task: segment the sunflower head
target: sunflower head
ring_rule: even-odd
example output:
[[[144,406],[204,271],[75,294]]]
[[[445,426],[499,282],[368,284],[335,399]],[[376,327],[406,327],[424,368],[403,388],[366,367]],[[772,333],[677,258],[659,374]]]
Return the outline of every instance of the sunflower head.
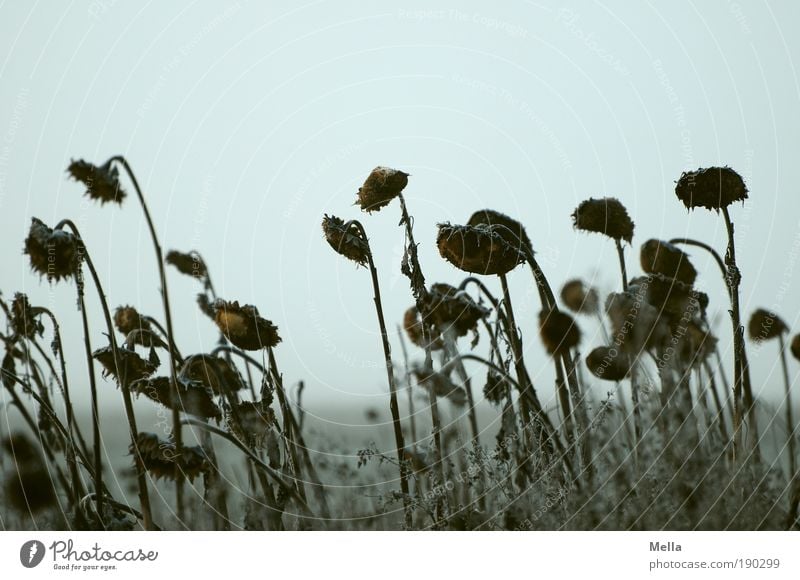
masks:
[[[430,290],[424,298],[426,314],[426,318],[442,332],[448,329],[453,329],[458,337],[464,336],[470,331],[476,332],[479,321],[489,315],[490,311],[477,303],[464,291],[459,291],[454,287],[445,283],[438,283],[432,285]]]
[[[184,253],[174,250],[170,250],[165,257],[165,262],[175,267],[181,273],[185,275],[194,277],[202,280],[207,278],[208,270],[202,257],[197,251],[191,251],[188,253]]]
[[[564,284],[561,290],[561,298],[563,303],[574,313],[587,314],[596,314],[599,310],[599,299],[597,291],[592,287],[588,286],[580,279],[573,279]]]
[[[32,270],[42,276],[46,276],[49,282],[58,281],[62,278],[78,277],[83,254],[83,248],[79,240],[71,233],[61,230],[54,230],[50,228],[37,218],[33,218],[28,236],[25,241],[25,247],[24,252],[29,256]]]
[[[697,276],[697,271],[691,263],[687,254],[672,244],[655,239],[651,239],[641,245],[640,258],[641,266],[647,274],[660,274],[668,278],[672,278],[690,286],[694,284]]]
[[[675,192],[679,200],[683,202],[687,209],[702,207],[712,210],[720,210],[737,201],[743,201],[748,198],[748,190],[741,176],[735,171],[728,167],[710,167],[682,173],[676,185]]]
[[[39,319],[39,313],[31,306],[27,296],[25,294],[17,292],[11,304],[11,326],[17,337],[28,338],[33,338],[36,336],[42,336],[45,328]]]
[[[574,319],[567,313],[557,310],[542,310],[539,316],[539,328],[541,339],[547,350],[552,355],[564,353],[577,346],[580,341],[580,331]]]
[[[620,381],[626,378],[630,372],[630,368],[628,364],[626,355],[614,348],[603,346],[596,348],[590,352],[586,359],[586,364],[591,373],[601,379],[612,381]]]
[[[111,160],[100,166],[81,160],[72,160],[68,168],[68,173],[74,180],[83,184],[86,188],[85,195],[96,201],[100,201],[101,205],[111,201],[121,205],[126,195],[120,184],[118,170]]]
[[[751,339],[755,342],[759,342],[777,338],[788,331],[788,327],[782,319],[776,314],[765,309],[758,308],[752,315],[748,324],[748,333]]]
[[[357,203],[363,211],[370,213],[379,210],[388,204],[401,193],[408,183],[409,174],[395,169],[380,166],[373,169],[359,190],[357,196]]]
[[[519,247],[509,244],[497,230],[501,228],[508,231],[504,226],[479,225],[474,226],[466,225],[453,225],[447,223],[438,225],[437,245],[441,256],[453,265],[463,271],[471,273],[487,275],[504,275],[526,260]]]
[[[428,319],[421,318],[419,311],[416,306],[412,306],[405,311],[403,319],[403,326],[406,333],[411,342],[417,346],[424,349],[429,346],[431,350],[439,350],[443,348],[443,344],[440,332]]]
[[[600,233],[618,241],[623,240],[631,244],[634,232],[634,225],[624,205],[618,199],[609,197],[597,199],[591,198],[582,202],[573,212],[572,217],[574,227],[582,231]]]
[[[199,446],[184,446],[180,453],[176,453],[176,446],[173,441],[160,439],[155,433],[140,432],[136,439],[135,449],[133,443],[129,447],[130,454],[135,455],[137,448],[142,460],[144,469],[157,479],[165,479],[174,480],[176,473],[176,467],[183,476],[192,481],[196,478],[209,472],[212,466],[205,451]]]
[[[484,209],[473,213],[466,225],[475,226],[481,225],[492,226],[499,226],[493,229],[512,247],[524,255],[533,254],[533,250],[531,241],[521,223],[506,215],[490,209]]]
[[[335,216],[329,216],[325,213],[322,223],[322,227],[325,238],[328,243],[336,252],[361,266],[365,266],[368,262],[370,249],[367,240],[363,239],[358,227],[353,224],[346,228],[344,221]]]
[[[215,304],[215,322],[222,333],[233,345],[246,350],[259,350],[263,348],[275,347],[281,340],[276,327],[272,322],[260,316],[256,307],[251,305],[240,306],[237,301],[231,302],[219,299]]]

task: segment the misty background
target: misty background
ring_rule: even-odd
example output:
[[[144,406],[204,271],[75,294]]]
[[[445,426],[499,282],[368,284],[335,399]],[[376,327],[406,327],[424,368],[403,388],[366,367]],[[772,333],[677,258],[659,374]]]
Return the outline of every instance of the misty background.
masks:
[[[90,2],[7,2],[0,4],[0,283],[6,301],[18,290],[55,311],[61,320],[73,397],[88,406],[88,385],[74,283],[49,284],[31,272],[21,248],[33,215],[52,225],[66,217],[76,221],[97,265],[112,307],[127,304],[163,320],[155,258],[144,217],[128,181],[125,205],[101,207],[82,196],[82,186],[67,179],[66,168],[73,157],[101,163],[114,154],[126,155],[141,182],[164,248],[202,253],[220,297],[252,304],[277,325],[283,341],[275,352],[287,386],[305,380],[304,405],[325,424],[367,428],[363,410],[373,407],[388,419],[387,388],[369,273],[334,253],[321,236],[323,213],[363,220],[376,258],[396,362],[403,361],[394,329],[413,300],[400,268],[404,236],[397,202],[370,216],[352,205],[358,188],[375,165],[387,165],[412,174],[405,192],[427,281],[457,283],[465,276],[440,258],[435,246],[436,222],[464,223],[472,212],[488,206],[523,221],[553,288],[581,276],[604,294],[621,286],[613,241],[573,231],[569,213],[590,195],[619,197],[637,224],[632,248],[626,248],[629,276],[638,274],[638,247],[649,238],[695,237],[724,252],[727,237],[721,216],[703,210],[688,213],[673,193],[681,171],[724,163],[744,175],[751,199],[733,207],[745,322],[757,306],[775,310],[796,333],[800,300],[798,289],[800,85],[795,67],[800,42],[793,28],[800,19],[797,2],[512,2],[496,5],[480,2],[248,2],[134,3],[97,0]],[[521,267],[509,277],[530,368],[539,396],[553,405],[553,374],[535,329],[539,307],[529,271]],[[185,353],[210,351],[219,331],[195,306],[199,283],[168,268],[177,345]],[[701,250],[687,249],[700,273],[697,286],[711,295],[710,310],[726,362],[733,359],[727,297],[716,264]],[[783,395],[777,344],[749,349],[755,390],[770,404],[779,405]],[[87,289],[93,348],[107,344],[95,289]],[[581,318],[584,354],[601,340],[597,324]],[[118,391],[110,379],[100,382],[104,408],[122,408]],[[480,400],[485,371],[472,366],[476,395]],[[140,399],[136,413],[151,416],[155,405]],[[613,387],[591,378],[597,397]]]

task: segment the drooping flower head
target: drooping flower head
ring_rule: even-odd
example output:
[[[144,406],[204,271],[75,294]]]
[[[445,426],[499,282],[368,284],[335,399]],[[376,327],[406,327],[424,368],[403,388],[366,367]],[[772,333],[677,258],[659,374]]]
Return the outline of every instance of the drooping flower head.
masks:
[[[601,379],[612,381],[620,381],[626,378],[630,372],[630,367],[627,361],[627,355],[615,348],[611,347],[602,346],[596,348],[590,352],[586,359],[586,364],[591,373]]]
[[[683,202],[687,209],[702,207],[712,210],[719,210],[737,201],[743,201],[748,198],[748,190],[741,176],[735,171],[728,167],[710,167],[682,173],[676,185],[675,192],[679,200]]]
[[[264,448],[275,423],[275,415],[273,410],[265,400],[253,402],[249,401],[242,402],[226,413],[226,421],[230,432],[249,447],[259,449]]]
[[[322,227],[325,238],[331,247],[338,253],[362,266],[367,264],[369,257],[369,246],[366,240],[362,238],[361,233],[356,225],[352,223],[349,228],[345,228],[345,222],[336,216],[329,216],[325,213],[322,223]]]
[[[617,199],[609,197],[597,199],[591,198],[582,202],[574,211],[572,215],[574,228],[588,232],[601,233],[617,241],[623,240],[631,244],[634,231],[634,224],[623,204]]]
[[[153,433],[140,432],[136,439],[136,446],[142,459],[144,469],[157,479],[163,478],[173,480],[176,475],[176,465],[183,476],[192,481],[197,477],[206,474],[212,466],[205,451],[200,446],[184,446],[180,454],[176,453],[175,441],[163,440]],[[132,443],[128,448],[131,454],[136,453]]]
[[[660,274],[668,278],[672,278],[690,286],[694,284],[697,276],[697,271],[691,263],[687,254],[672,244],[655,239],[651,239],[641,245],[640,258],[641,266],[646,273],[653,274]]]
[[[443,344],[439,329],[437,328],[427,319],[423,320],[416,306],[412,306],[405,311],[403,319],[403,326],[406,333],[412,343],[419,347],[424,349],[429,346],[431,350],[439,350],[443,348]]]
[[[252,305],[239,306],[238,301],[229,302],[224,300],[218,300],[215,304],[215,321],[218,327],[225,337],[234,345],[245,350],[259,350],[263,348],[274,347],[281,342],[276,326],[270,321],[261,317],[256,307]]]
[[[177,388],[172,387],[173,383],[170,377],[163,376],[135,381],[131,385],[131,391],[138,394],[144,395],[153,401],[170,409],[174,408],[185,413],[206,419],[212,418],[217,419],[221,417],[221,411],[214,401],[212,391],[201,382],[193,381],[184,377],[179,377],[177,381]]]
[[[748,333],[751,339],[755,342],[760,342],[777,338],[784,333],[788,332],[788,327],[782,319],[776,314],[765,309],[758,308],[752,315],[748,324]]]
[[[553,355],[567,352],[572,348],[576,347],[580,341],[580,331],[574,319],[568,314],[559,310],[546,310],[541,311],[539,317],[539,324],[540,336],[549,354]]]
[[[509,245],[524,255],[528,253],[533,254],[532,244],[524,228],[521,223],[506,215],[490,209],[484,209],[473,213],[466,225],[475,226],[481,225],[495,226],[494,231],[500,235]]]
[[[470,331],[476,331],[478,322],[490,313],[488,309],[475,302],[467,293],[445,283],[437,283],[432,285],[430,290],[424,298],[426,318],[442,332],[452,329],[458,337],[464,336]]]
[[[794,336],[791,342],[790,349],[793,356],[800,362],[800,333]]]
[[[11,304],[11,326],[17,337],[28,338],[33,338],[36,336],[43,336],[44,328],[35,309],[31,306],[27,296],[25,294],[17,292]]]
[[[68,172],[73,179],[83,184],[86,188],[85,195],[96,201],[100,201],[102,205],[109,201],[121,204],[126,195],[120,184],[118,171],[111,159],[100,167],[83,160],[72,160],[68,168]]]
[[[140,315],[134,307],[128,306],[119,306],[115,311],[113,319],[115,326],[119,332],[126,336],[131,332],[138,330],[151,330],[150,323]]]
[[[184,253],[174,250],[170,250],[165,257],[165,262],[175,267],[181,273],[185,275],[201,279],[206,279],[208,271],[204,261],[198,252],[194,251],[188,253]]]
[[[205,354],[189,356],[180,371],[180,376],[204,384],[216,395],[230,395],[247,387],[235,366],[224,358]]]
[[[596,314],[599,310],[599,299],[597,291],[592,287],[587,286],[581,279],[573,279],[564,284],[561,290],[561,298],[563,303],[574,313],[587,314]]]
[[[371,212],[379,210],[388,204],[401,193],[408,183],[409,174],[404,172],[386,167],[379,166],[372,170],[357,194],[357,203],[363,211]]]
[[[72,233],[61,230],[54,230],[50,228],[37,218],[33,218],[28,236],[25,241],[24,253],[29,255],[32,270],[42,276],[47,276],[48,282],[57,281],[63,278],[77,277],[79,271],[83,253],[81,243]]]
[[[504,226],[478,225],[474,226],[445,224],[438,224],[437,245],[441,256],[458,268],[467,272],[486,275],[504,275],[526,260],[520,251],[518,246],[510,245],[496,229]]]
[[[157,370],[157,365],[139,356],[135,351],[122,347],[116,349],[116,360],[115,362],[114,349],[110,346],[93,351],[92,355],[103,367],[105,376],[111,375],[121,383],[128,384],[147,377],[153,374]]]

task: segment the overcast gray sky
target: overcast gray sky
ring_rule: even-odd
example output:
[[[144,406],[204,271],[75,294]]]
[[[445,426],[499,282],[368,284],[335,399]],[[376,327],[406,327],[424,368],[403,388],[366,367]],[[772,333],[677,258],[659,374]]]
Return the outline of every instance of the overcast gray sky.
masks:
[[[64,173],[71,157],[101,162],[115,154],[125,154],[138,174],[165,249],[198,250],[204,255],[221,296],[254,304],[279,326],[284,341],[276,353],[288,382],[305,379],[309,399],[356,405],[385,406],[385,377],[368,272],[335,255],[320,236],[322,214],[363,219],[376,254],[389,324],[393,327],[412,300],[399,268],[403,240],[397,203],[367,217],[352,206],[357,189],[374,165],[388,165],[412,173],[406,192],[427,280],[457,283],[463,276],[438,256],[434,243],[437,221],[464,222],[474,210],[489,206],[523,220],[553,286],[580,275],[608,292],[619,287],[614,245],[602,237],[575,233],[568,214],[587,196],[616,196],[627,206],[637,226],[628,270],[637,273],[639,244],[652,237],[692,236],[725,250],[723,220],[708,211],[687,212],[672,191],[682,170],[727,163],[745,176],[752,199],[733,208],[741,269],[743,311],[769,306],[797,328],[800,216],[798,211],[800,100],[798,74],[800,5],[796,2],[506,2],[348,2],[94,2],[3,2],[0,6],[0,285],[6,298],[19,289],[59,312],[67,336],[70,373],[85,376],[74,287],[64,284],[51,288],[31,273],[21,248],[32,215],[52,224],[67,216],[79,223],[113,305],[129,304],[161,318],[154,255],[140,209],[130,196],[122,209],[90,205]],[[195,308],[196,283],[169,271],[177,339],[184,352],[209,350],[216,340],[216,329]],[[536,386],[550,397],[552,376],[534,328],[538,306],[528,270],[520,268],[510,278]],[[715,266],[703,253],[691,252],[701,274],[698,285],[710,293],[726,358],[732,354],[724,288]],[[777,398],[781,386],[774,344],[751,354],[756,382]],[[91,291],[93,341],[102,346],[101,314]],[[586,324],[584,345],[596,342],[596,326]]]

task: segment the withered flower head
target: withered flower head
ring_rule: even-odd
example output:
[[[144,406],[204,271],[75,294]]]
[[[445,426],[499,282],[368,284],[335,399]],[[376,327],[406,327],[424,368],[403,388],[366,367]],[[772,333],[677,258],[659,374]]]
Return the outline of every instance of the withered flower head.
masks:
[[[470,331],[476,331],[479,321],[489,315],[490,310],[478,304],[465,291],[459,291],[454,287],[445,283],[437,283],[432,285],[430,291],[424,298],[427,315],[427,319],[442,332],[452,328],[458,337],[464,336]]]
[[[172,382],[171,377],[155,377],[148,379],[143,379],[133,382],[130,387],[132,392],[142,395],[170,409],[176,408],[188,414],[207,419],[212,418],[216,419],[221,417],[221,411],[214,401],[212,392],[202,383],[183,378],[178,378],[178,389],[171,388]]]
[[[586,359],[587,368],[598,378],[611,381],[620,381],[627,377],[630,371],[626,355],[617,349],[609,347],[601,346],[591,351]]]
[[[175,267],[180,273],[197,278],[206,278],[208,270],[202,258],[199,253],[193,250],[188,253],[182,253],[175,250],[170,250],[165,257],[165,262]]]
[[[483,390],[485,399],[493,405],[501,405],[506,402],[509,392],[509,383],[503,375],[491,369],[487,373],[486,383]]]
[[[594,314],[598,312],[599,308],[599,299],[597,291],[592,287],[587,286],[581,279],[573,279],[564,284],[561,290],[561,298],[563,303],[574,313],[589,314]]]
[[[158,366],[142,358],[135,351],[122,347],[117,348],[117,359],[115,363],[114,351],[110,345],[95,351],[91,355],[103,366],[104,370],[103,374],[106,376],[110,375],[115,377],[118,382],[128,384],[147,377],[153,374]]]
[[[157,479],[164,478],[174,480],[176,473],[176,463],[182,475],[191,481],[198,477],[207,473],[211,468],[211,464],[204,450],[198,446],[184,446],[180,454],[176,453],[176,446],[174,442],[160,439],[157,434],[142,432],[137,435],[136,444],[143,463],[144,469]],[[133,443],[129,447],[129,451],[133,456],[135,452]]]
[[[616,240],[624,240],[631,244],[634,231],[634,224],[623,204],[615,198],[603,198],[597,199],[591,198],[582,202],[575,210],[572,215],[574,228],[585,231],[600,233]]]
[[[443,372],[435,371],[431,368],[427,368],[421,365],[418,365],[412,368],[412,373],[416,378],[418,385],[428,390],[432,390],[433,394],[438,397],[445,397],[457,406],[462,406],[466,404],[467,400],[466,392],[462,387],[457,385]]]
[[[704,207],[708,209],[719,210],[737,201],[743,201],[748,198],[748,190],[741,176],[735,171],[728,167],[710,167],[682,173],[676,185],[675,192],[678,198],[683,202],[687,209],[693,209],[699,207]]]
[[[572,348],[576,347],[580,341],[581,334],[579,329],[573,318],[568,314],[564,312],[556,310],[542,310],[539,316],[539,324],[540,336],[549,354],[553,355],[567,352]]]
[[[663,316],[668,323],[675,324],[686,317],[694,317],[702,312],[701,305],[698,298],[700,295],[690,285],[659,273],[653,273],[636,281],[646,287],[646,301],[655,308],[659,315]]]
[[[471,226],[459,226],[445,223],[438,225],[437,245],[441,256],[457,268],[467,272],[488,275],[504,275],[525,261],[524,255],[516,248],[508,243],[496,230],[504,227],[483,225]]]
[[[226,412],[226,422],[231,433],[250,448],[263,449],[266,445],[272,428],[275,423],[275,415],[273,410],[265,400],[254,402],[246,401],[237,405],[232,409]]]
[[[189,356],[183,366],[180,373],[182,377],[204,384],[216,395],[229,395],[246,388],[244,381],[236,368],[224,358],[205,354]]]
[[[255,306],[249,305],[240,306],[238,301],[229,302],[224,300],[218,300],[215,304],[215,321],[218,327],[225,337],[234,345],[245,350],[258,350],[269,347],[274,347],[281,342],[276,326],[270,321],[259,316],[258,310]]]
[[[791,342],[790,349],[793,356],[800,362],[800,334],[795,335]]]
[[[345,229],[345,222],[336,216],[329,216],[325,213],[322,223],[322,227],[325,238],[331,247],[339,254],[363,266],[367,264],[370,250],[367,241],[363,239],[359,230],[355,224],[351,224],[349,228]]]
[[[29,338],[33,338],[37,335],[41,336],[44,331],[44,327],[38,317],[37,311],[32,307],[26,295],[22,293],[16,292],[11,305],[11,326],[14,332],[18,337]]]
[[[142,317],[134,307],[128,306],[119,306],[115,311],[113,320],[116,327],[119,332],[126,336],[131,332],[138,330],[151,330],[150,323]]]
[[[641,245],[640,258],[641,266],[646,273],[653,274],[661,274],[669,278],[673,278],[691,286],[696,281],[697,271],[690,262],[688,255],[672,244],[655,239],[651,239]]]
[[[412,343],[419,347],[424,349],[429,345],[432,350],[439,350],[443,348],[443,344],[439,330],[432,325],[429,320],[422,320],[416,306],[412,306],[405,311],[403,321],[403,327]]]
[[[528,252],[534,253],[530,239],[521,223],[506,215],[490,209],[485,209],[474,212],[466,224],[470,226],[486,225],[491,226],[503,226],[495,228],[495,231],[511,246],[524,255]]]
[[[649,303],[647,299],[649,289],[646,280],[636,284],[631,281],[626,292],[609,294],[605,304],[606,312],[611,323],[615,343],[627,353],[637,356],[643,351],[649,348],[660,345],[669,335],[669,330],[667,324],[659,314],[659,310]]]
[[[110,160],[100,167],[83,160],[72,160],[68,168],[68,172],[73,179],[83,184],[86,188],[85,194],[92,199],[100,201],[102,205],[108,202],[114,202],[121,204],[126,195],[120,184],[118,170]]]
[[[757,309],[752,315],[748,324],[748,333],[752,341],[758,342],[777,338],[784,333],[788,332],[789,329],[782,319],[774,313],[763,309]]]
[[[48,282],[57,281],[63,278],[75,277],[79,270],[82,257],[82,248],[78,239],[72,234],[62,230],[54,230],[45,225],[42,221],[33,217],[28,236],[25,241],[24,253],[29,255],[32,270],[43,276],[47,276]]]
[[[11,473],[7,474],[4,485],[4,496],[6,500],[14,509],[24,513],[37,513],[56,505],[55,481],[51,477],[38,449],[28,437],[19,433],[14,433],[2,440],[2,447],[3,453],[8,459],[7,465],[11,464]]]
[[[358,192],[357,201],[363,211],[371,212],[380,210],[398,196],[407,185],[409,174],[398,170],[379,166],[372,171]]]

